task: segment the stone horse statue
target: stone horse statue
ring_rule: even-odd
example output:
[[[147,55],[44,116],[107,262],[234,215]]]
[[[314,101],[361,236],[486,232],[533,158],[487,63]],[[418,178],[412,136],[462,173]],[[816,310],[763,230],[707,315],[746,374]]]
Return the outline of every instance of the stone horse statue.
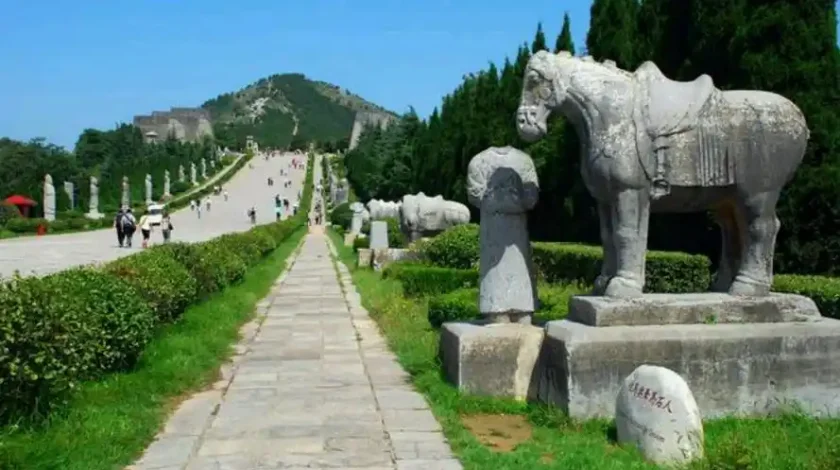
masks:
[[[772,284],[774,246],[780,223],[774,211],[781,191],[802,161],[810,135],[803,114],[795,104],[778,94],[760,91],[720,91],[706,74],[690,82],[671,81],[651,62],[645,62],[634,73],[619,69],[613,61],[596,62],[589,57],[579,58],[561,50],[557,55],[542,51],[533,55],[526,68],[522,95],[516,118],[519,136],[532,143],[547,133],[547,119],[552,112],[560,112],[574,125],[581,142],[581,171],[584,183],[597,202],[604,253],[602,270],[595,282],[594,294],[625,298],[641,296],[645,281],[645,256],[650,212],[694,212],[711,209],[721,229],[723,244],[719,269],[712,290],[743,296],[766,296]]]

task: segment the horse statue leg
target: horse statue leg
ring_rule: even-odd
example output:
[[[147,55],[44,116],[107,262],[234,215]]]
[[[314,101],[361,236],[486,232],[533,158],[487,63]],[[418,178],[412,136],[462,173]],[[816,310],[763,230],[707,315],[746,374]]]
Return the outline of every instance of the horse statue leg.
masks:
[[[716,292],[728,292],[740,266],[743,250],[744,222],[740,219],[741,215],[732,201],[725,201],[717,206],[714,211],[714,218],[721,231],[721,251],[717,272],[710,290]]]
[[[600,235],[603,250],[601,271],[594,282],[593,295],[604,295],[608,284],[612,277],[616,276],[616,257],[615,244],[613,238],[613,233],[611,213],[611,207],[606,203],[598,201],[597,205],[599,217]]]
[[[776,237],[780,227],[780,222],[776,216],[775,207],[781,190],[773,190],[767,192],[750,195],[744,195],[739,202],[739,209],[743,215],[745,223],[744,235],[746,243],[740,268],[729,290],[729,294],[743,296],[764,296],[769,294],[773,273],[773,253]]]
[[[644,268],[650,210],[650,196],[648,186],[636,189],[623,189],[612,196],[612,204],[610,208],[610,220],[612,231],[611,235],[615,254],[615,275],[610,279],[604,292],[605,297],[627,298],[640,297],[644,286]]]

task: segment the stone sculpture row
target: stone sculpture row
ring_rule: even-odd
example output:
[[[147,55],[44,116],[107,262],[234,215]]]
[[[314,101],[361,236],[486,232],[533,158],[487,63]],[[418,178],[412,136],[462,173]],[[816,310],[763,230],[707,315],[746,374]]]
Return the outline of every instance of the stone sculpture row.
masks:
[[[44,179],[43,188],[43,198],[44,218],[48,221],[54,221],[56,217],[56,192],[51,175],[47,174]],[[84,215],[91,219],[99,219],[105,216],[99,210],[99,180],[94,176],[90,177],[88,212]],[[124,176],[121,182],[121,206],[130,206],[130,186],[128,178]],[[144,181],[145,187],[145,201],[146,205],[154,203],[152,178],[151,174],[146,174]],[[64,181],[63,188],[69,198],[71,210],[75,208],[75,188],[72,182]],[[168,199],[172,197],[170,171],[164,170],[163,198]],[[194,185],[198,185],[195,164],[191,162],[191,178]],[[178,169],[179,181],[184,182],[184,168],[181,164]],[[201,159],[202,175],[206,180],[206,164],[204,159]]]

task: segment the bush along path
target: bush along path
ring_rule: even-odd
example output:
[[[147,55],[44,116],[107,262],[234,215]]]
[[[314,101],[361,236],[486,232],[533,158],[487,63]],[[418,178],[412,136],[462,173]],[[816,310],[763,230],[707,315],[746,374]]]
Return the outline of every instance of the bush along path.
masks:
[[[407,376],[396,362],[360,302],[344,265],[338,267],[342,277],[339,282],[323,230],[313,227],[291,269],[261,306],[262,321],[250,327],[251,334],[236,347],[240,353],[224,370],[220,388],[200,394],[183,404],[162,433],[132,469],[175,468],[199,469],[220,468],[320,468],[461,469],[460,464],[454,460],[436,422],[422,397],[407,385]]]
[[[289,220],[259,226],[243,233],[229,234],[203,243],[162,245],[99,267],[77,268],[42,277],[17,278],[0,285],[0,392],[0,469],[108,469],[127,464],[149,443],[178,397],[212,383],[240,325],[252,316],[257,301],[264,296],[285,266],[284,262],[303,235],[306,218],[303,211]],[[304,190],[303,201],[312,201],[311,160]]]

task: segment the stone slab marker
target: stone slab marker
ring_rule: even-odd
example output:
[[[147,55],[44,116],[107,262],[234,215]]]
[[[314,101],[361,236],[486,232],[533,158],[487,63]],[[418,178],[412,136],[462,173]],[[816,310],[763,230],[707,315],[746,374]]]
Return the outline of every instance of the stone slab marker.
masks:
[[[99,188],[98,179],[92,175],[90,178],[90,186],[89,209],[88,213],[86,215],[87,218],[92,219],[99,219],[105,216],[101,213],[100,213],[98,209],[99,205]]]
[[[170,179],[170,174],[168,170],[165,170],[164,175],[164,184],[163,188],[164,194],[163,193],[164,198],[170,198],[171,196]]]
[[[43,196],[44,218],[48,221],[54,221],[56,217],[56,196],[55,189],[51,175],[47,174],[44,179],[43,192]]]
[[[124,176],[122,180],[122,188],[121,203],[123,207],[131,207],[131,201],[129,181],[127,176]]]
[[[70,210],[75,210],[75,188],[73,183],[69,181],[65,181],[63,184],[63,189],[68,198],[70,202]]]
[[[462,390],[474,394],[511,397],[522,400],[536,397],[539,375],[536,370],[544,336],[543,330],[530,325],[531,317],[537,306],[536,286],[527,227],[526,212],[536,204],[539,190],[536,172],[532,161],[528,155],[511,147],[501,148],[492,147],[474,156],[468,167],[467,191],[470,202],[481,209],[479,309],[484,320],[471,323],[445,323],[441,328],[440,353],[447,378]]]
[[[684,464],[696,459],[702,458],[704,437],[701,415],[694,397],[685,380],[678,374],[666,368],[647,365],[641,365],[625,379],[616,401],[616,421],[618,443],[633,443],[647,459],[660,464]]]
[[[145,181],[145,188],[146,204],[148,205],[153,203],[152,194],[153,196],[152,178],[150,174],[146,174]]]
[[[371,221],[370,245],[370,249],[374,250],[379,249],[388,249],[389,247],[387,222],[383,221]]]

